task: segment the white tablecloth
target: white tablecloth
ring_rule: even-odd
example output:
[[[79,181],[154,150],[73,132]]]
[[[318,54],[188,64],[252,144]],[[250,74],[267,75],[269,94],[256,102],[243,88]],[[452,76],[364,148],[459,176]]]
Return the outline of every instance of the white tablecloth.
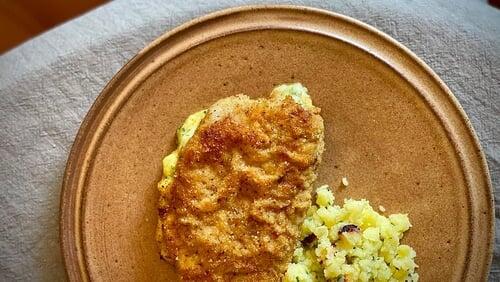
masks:
[[[57,281],[66,279],[59,248],[58,228],[61,179],[68,153],[81,122],[93,101],[113,75],[135,54],[157,36],[190,19],[219,9],[253,3],[272,3],[276,1],[219,0],[215,1],[140,1],[124,0],[110,3],[31,40],[0,57],[0,281]],[[353,17],[380,29],[408,47],[427,63],[445,82],[457,97],[470,118],[487,156],[496,197],[496,231],[495,255],[490,275],[490,281],[500,281],[500,208],[500,11],[481,1],[456,0],[452,1],[313,1],[302,0],[285,2],[323,8]]]

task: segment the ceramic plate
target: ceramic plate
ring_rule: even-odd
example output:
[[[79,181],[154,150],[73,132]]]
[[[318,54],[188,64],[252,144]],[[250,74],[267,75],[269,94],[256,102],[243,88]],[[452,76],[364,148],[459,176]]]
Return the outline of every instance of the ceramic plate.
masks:
[[[493,218],[491,186],[483,153],[466,115],[450,91],[429,67],[399,43],[372,27],[342,15],[310,8],[282,6],[254,6],[225,10],[194,20],[158,38],[131,60],[110,82],[100,95],[86,117],[77,136],[67,164],[61,202],[61,225],[62,245],[67,272],[71,280],[122,281],[170,281],[176,278],[173,268],[161,260],[155,240],[157,194],[156,185],[161,176],[161,159],[174,148],[174,131],[190,113],[206,108],[220,98],[241,93],[254,97],[268,96],[274,85],[299,81],[305,85],[325,120],[326,147],[317,183],[336,187],[343,175],[349,178],[349,189],[335,189],[337,199],[348,197],[369,199],[373,206],[383,205],[389,213],[408,213],[413,226],[403,240],[415,248],[421,281],[477,281],[486,279],[492,254]]]

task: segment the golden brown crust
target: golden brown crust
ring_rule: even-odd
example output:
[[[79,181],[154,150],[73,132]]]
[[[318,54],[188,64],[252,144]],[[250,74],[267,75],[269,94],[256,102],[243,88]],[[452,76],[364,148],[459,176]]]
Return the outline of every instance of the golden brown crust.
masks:
[[[323,147],[323,122],[318,109],[306,110],[297,104],[289,97],[282,101],[276,98],[252,100],[245,96],[239,95],[224,99],[212,106],[195,134],[181,152],[174,181],[166,191],[161,191],[159,211],[160,216],[158,234],[162,257],[175,264],[183,280],[197,280],[214,281],[227,280],[246,281],[279,280],[285,271],[299,237],[298,226],[311,202],[312,183],[316,177],[315,169],[319,163]]]

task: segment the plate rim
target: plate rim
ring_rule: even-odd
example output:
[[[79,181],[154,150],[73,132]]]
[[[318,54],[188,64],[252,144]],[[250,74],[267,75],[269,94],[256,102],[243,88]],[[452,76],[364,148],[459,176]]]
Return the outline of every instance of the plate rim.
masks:
[[[80,219],[76,217],[80,214],[75,210],[84,208],[78,204],[83,201],[77,197],[82,197],[81,190],[76,189],[75,184],[82,180],[82,175],[73,172],[78,170],[77,165],[82,162],[82,155],[85,155],[86,150],[81,150],[85,144],[85,138],[88,134],[92,134],[92,123],[96,121],[99,111],[107,100],[114,98],[110,95],[119,82],[120,78],[124,77],[135,68],[143,55],[152,52],[164,42],[172,37],[197,25],[211,20],[239,13],[272,10],[287,10],[307,12],[332,17],[373,33],[394,46],[416,63],[435,82],[458,113],[461,125],[465,125],[466,130],[471,140],[471,144],[477,153],[476,159],[480,170],[477,174],[482,174],[485,182],[485,197],[489,214],[487,222],[489,228],[488,233],[488,251],[483,262],[478,265],[482,266],[481,277],[487,279],[493,255],[494,226],[493,191],[488,165],[478,137],[467,115],[457,99],[446,85],[429,66],[409,49],[385,33],[372,26],[353,18],[335,12],[313,7],[294,5],[246,5],[219,10],[190,20],[162,34],[148,44],[128,61],[110,80],[98,95],[82,121],[68,156],[61,186],[59,216],[59,231],[60,247],[67,276],[72,281],[87,281],[89,278],[83,251],[75,245],[82,244],[82,238],[75,235],[75,231],[82,231]],[[461,155],[460,162],[464,162]],[[454,147],[458,146],[452,141]],[[471,265],[467,259],[467,265]],[[469,191],[469,202],[471,202]]]

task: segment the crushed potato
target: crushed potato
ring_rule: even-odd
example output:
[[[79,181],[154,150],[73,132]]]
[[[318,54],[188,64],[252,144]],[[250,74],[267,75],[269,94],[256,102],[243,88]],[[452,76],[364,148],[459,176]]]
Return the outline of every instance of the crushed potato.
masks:
[[[361,200],[345,199],[343,207],[334,205],[334,196],[327,185],[318,188],[316,196],[316,202],[311,206],[301,227],[302,239],[301,245],[295,250],[293,260],[288,266],[284,281],[289,282],[322,281],[418,281],[418,274],[414,271],[417,267],[414,261],[416,253],[409,245],[399,244],[404,232],[411,227],[407,214],[393,214],[388,217],[379,214],[372,208],[367,200]]]

